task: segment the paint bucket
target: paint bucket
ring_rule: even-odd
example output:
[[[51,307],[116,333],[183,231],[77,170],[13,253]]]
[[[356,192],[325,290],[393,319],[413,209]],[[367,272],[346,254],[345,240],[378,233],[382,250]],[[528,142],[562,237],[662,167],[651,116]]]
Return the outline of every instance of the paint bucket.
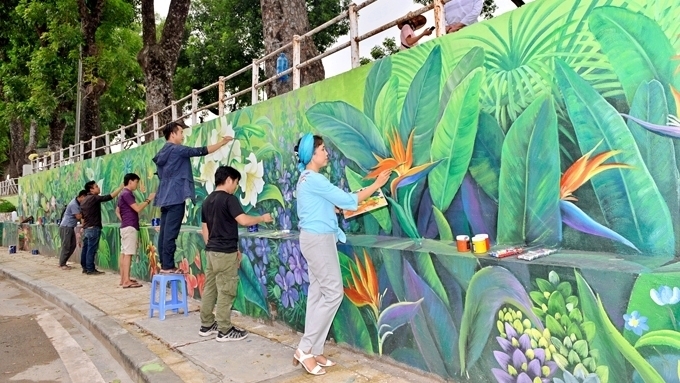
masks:
[[[469,236],[465,235],[459,235],[457,236],[456,237],[456,243],[458,252],[469,252],[470,250],[470,240]]]
[[[472,237],[472,252],[475,254],[482,254],[487,252],[488,250],[487,243],[487,239],[479,236],[479,235]]]
[[[31,252],[32,255],[39,255],[39,250],[37,249],[33,249]]]
[[[15,245],[10,245],[9,248],[9,254],[16,254],[17,252],[17,246]]]
[[[488,234],[478,234],[477,236],[485,239],[487,251],[491,248],[490,242]]]
[[[160,218],[152,218],[151,223],[151,225],[155,227],[156,226],[160,226]]]
[[[259,228],[257,224],[250,226],[248,226],[248,232],[252,233],[254,232],[258,232]]]

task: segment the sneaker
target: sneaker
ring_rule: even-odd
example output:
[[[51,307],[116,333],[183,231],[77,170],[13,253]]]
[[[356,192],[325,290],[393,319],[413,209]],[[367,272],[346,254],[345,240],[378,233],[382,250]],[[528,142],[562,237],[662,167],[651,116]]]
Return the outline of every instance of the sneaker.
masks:
[[[203,337],[209,336],[213,334],[217,334],[218,332],[218,327],[216,322],[215,322],[210,326],[201,326],[199,331],[199,335]]]
[[[221,342],[236,341],[244,339],[247,337],[248,333],[246,330],[240,329],[236,327],[232,327],[225,333],[220,331],[216,337],[216,341]]]
[[[101,271],[94,269],[96,270],[87,271],[86,274],[89,275],[101,275],[106,273]]]

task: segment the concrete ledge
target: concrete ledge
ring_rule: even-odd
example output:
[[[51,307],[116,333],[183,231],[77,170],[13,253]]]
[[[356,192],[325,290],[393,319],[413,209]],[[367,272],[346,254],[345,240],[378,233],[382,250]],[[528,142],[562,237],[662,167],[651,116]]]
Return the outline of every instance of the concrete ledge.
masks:
[[[70,292],[40,280],[36,280],[25,274],[15,270],[8,269],[3,266],[0,270],[0,274],[22,285],[67,312],[90,331],[108,350],[111,354],[123,367],[133,381],[147,383],[180,383],[184,381],[178,376],[156,355],[118,323],[101,311]]]

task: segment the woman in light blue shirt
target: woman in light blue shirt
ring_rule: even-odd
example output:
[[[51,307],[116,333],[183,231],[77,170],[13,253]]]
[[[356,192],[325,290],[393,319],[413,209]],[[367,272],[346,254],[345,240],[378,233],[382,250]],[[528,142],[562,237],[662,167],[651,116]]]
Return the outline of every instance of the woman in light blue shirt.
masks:
[[[294,355],[294,364],[302,363],[307,372],[313,375],[325,374],[323,367],[330,367],[336,364],[322,355],[324,343],[335,315],[342,301],[343,295],[343,285],[336,245],[337,241],[345,243],[346,235],[339,229],[336,209],[356,210],[359,202],[368,198],[388,181],[391,172],[387,171],[380,174],[372,185],[357,193],[348,193],[331,184],[319,171],[328,164],[328,155],[321,137],[307,134],[300,139],[296,150],[299,162],[298,167],[301,172],[297,185],[296,193],[300,232],[299,241],[302,254],[308,262],[309,285],[306,311],[305,332]]]

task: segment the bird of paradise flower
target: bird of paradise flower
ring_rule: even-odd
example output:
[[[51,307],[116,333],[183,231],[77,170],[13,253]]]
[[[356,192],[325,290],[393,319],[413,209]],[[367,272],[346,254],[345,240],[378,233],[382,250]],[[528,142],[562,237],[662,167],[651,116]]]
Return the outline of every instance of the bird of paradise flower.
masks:
[[[391,194],[393,198],[397,198],[396,190],[399,188],[410,185],[425,177],[441,160],[427,163],[413,167],[413,140],[415,131],[410,132],[406,148],[396,128],[392,128],[388,135],[389,146],[392,153],[392,157],[381,158],[377,153],[372,154],[379,162],[363,179],[374,179],[384,171],[396,172],[397,176],[390,184]]]
[[[382,355],[383,349],[383,344],[386,338],[403,325],[409,322],[416,314],[423,299],[413,302],[397,302],[381,310],[382,300],[387,290],[380,294],[377,275],[371,259],[364,249],[364,267],[355,253],[355,264],[357,271],[355,272],[354,267],[350,267],[351,281],[347,281],[347,285],[344,289],[345,294],[350,301],[358,307],[362,307],[369,306],[373,324],[376,329],[379,355]]]
[[[617,168],[632,169],[633,167],[629,165],[621,163],[612,163],[604,164],[605,161],[622,152],[619,150],[611,150],[600,153],[590,158],[599,145],[597,146],[573,163],[564,173],[560,182],[560,206],[563,222],[574,229],[585,233],[610,239],[617,241],[639,251],[631,242],[619,234],[597,222],[590,217],[572,202],[579,201],[573,194],[576,190],[593,177],[604,171]]]

